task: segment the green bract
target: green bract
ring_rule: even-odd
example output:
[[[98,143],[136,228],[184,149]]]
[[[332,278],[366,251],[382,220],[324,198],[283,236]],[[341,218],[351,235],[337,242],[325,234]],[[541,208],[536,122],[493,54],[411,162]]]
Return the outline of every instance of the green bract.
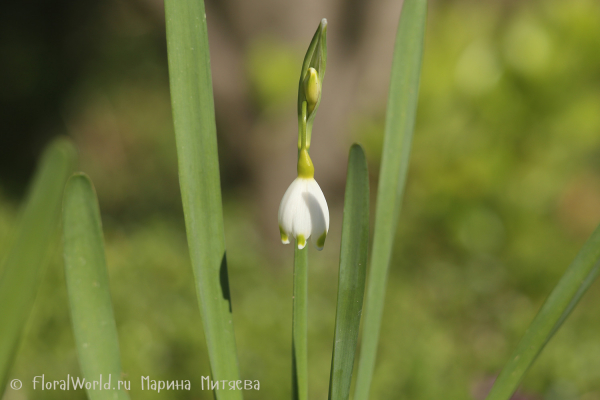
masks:
[[[306,101],[308,105],[307,120],[307,128],[306,132],[307,136],[307,148],[310,149],[312,127],[315,115],[320,102],[323,82],[325,72],[327,57],[326,32],[327,28],[327,19],[322,19],[312,39],[304,59],[300,77],[298,95],[298,111],[299,125],[302,125],[302,104]],[[318,90],[316,102],[312,99],[307,98],[305,82],[310,75],[309,68],[313,68],[318,82]],[[311,100],[313,100],[314,106],[311,107]],[[301,147],[299,137],[299,148]]]

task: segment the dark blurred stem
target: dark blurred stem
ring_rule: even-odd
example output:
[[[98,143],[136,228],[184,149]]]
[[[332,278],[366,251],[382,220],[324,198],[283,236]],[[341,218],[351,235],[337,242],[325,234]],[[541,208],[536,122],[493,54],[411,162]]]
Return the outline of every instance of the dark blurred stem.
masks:
[[[307,358],[307,303],[308,259],[307,257],[308,249],[307,245],[304,249],[299,250],[296,243],[295,249],[293,283],[293,310],[292,333],[292,400],[307,400],[308,388],[307,373],[308,375]]]

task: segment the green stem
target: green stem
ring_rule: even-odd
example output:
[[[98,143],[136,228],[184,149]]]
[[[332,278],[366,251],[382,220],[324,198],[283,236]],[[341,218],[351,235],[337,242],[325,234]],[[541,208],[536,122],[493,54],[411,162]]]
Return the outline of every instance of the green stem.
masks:
[[[302,113],[300,122],[299,126],[298,141],[298,149],[301,150],[306,148],[308,151],[309,145],[307,133],[307,105],[306,101],[303,101],[302,106]]]
[[[307,305],[308,257],[307,259],[308,247],[300,250],[295,242],[295,249],[293,283],[293,310],[292,333],[292,400],[307,400],[308,396],[308,382],[307,377],[308,373],[307,350]]]
[[[305,127],[306,135],[306,145],[307,149],[310,149],[311,138],[312,132],[312,127],[313,123],[312,120],[310,121],[305,123],[306,129]]]

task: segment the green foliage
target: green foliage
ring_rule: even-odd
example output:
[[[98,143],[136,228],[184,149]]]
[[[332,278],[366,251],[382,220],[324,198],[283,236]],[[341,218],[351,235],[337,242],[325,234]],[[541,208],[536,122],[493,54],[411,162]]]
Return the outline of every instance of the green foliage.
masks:
[[[60,138],[51,143],[45,151],[31,186],[29,194],[22,209],[20,221],[12,243],[2,263],[0,282],[0,393],[3,393],[10,369],[17,351],[23,329],[30,314],[43,272],[43,268],[56,243],[63,191],[67,179],[73,171],[76,161],[76,152],[70,141]]]
[[[573,2],[533,2],[506,8],[463,2],[441,6],[428,22],[417,125],[405,203],[391,267],[390,286],[396,289],[387,295],[381,346],[372,394],[376,398],[393,398],[393,390],[412,398],[464,398],[469,395],[484,398],[491,386],[488,380],[499,373],[544,301],[599,220],[598,155],[600,120],[591,108],[600,106],[600,99],[592,88],[598,77],[589,67],[597,62],[600,27],[589,22],[600,15],[598,2],[582,1]],[[594,285],[526,374],[521,391],[527,395],[552,398],[598,397],[597,341],[598,285]],[[532,77],[514,63],[512,44],[517,33],[523,47],[533,34],[546,42],[547,54],[534,63],[540,71]],[[468,87],[462,67],[481,58],[491,58],[499,75],[486,86]],[[465,17],[473,22],[476,14],[478,23],[464,24]],[[532,52],[520,61],[529,63]],[[430,387],[433,380],[443,390]],[[401,321],[395,321],[397,315],[405,315]]]
[[[232,318],[232,309],[227,270],[224,235],[213,95],[205,11],[203,2],[191,0],[170,0],[165,3],[169,68],[172,105],[179,166],[179,176],[189,249],[195,276],[198,296],[210,360],[213,380],[239,380],[239,375]],[[242,398],[241,391],[214,391],[218,400]]]
[[[498,374],[548,294],[600,220],[599,119],[600,99],[597,88],[600,39],[600,3],[595,0],[512,2],[459,1],[430,3],[417,120],[400,225],[394,243],[371,398],[380,400],[483,399],[491,387],[489,379]],[[214,394],[199,387],[199,376],[210,373],[180,206],[171,116],[160,23],[152,31],[131,31],[129,18],[104,18],[118,30],[100,38],[103,47],[92,70],[81,71],[89,95],[77,100],[82,112],[69,117],[78,124],[75,135],[86,169],[94,179],[102,210],[113,303],[120,339],[123,368],[132,383],[132,399],[212,399]],[[286,399],[290,394],[291,251],[278,242],[273,212],[265,208],[265,197],[278,201],[281,188],[271,191],[256,170],[232,183],[224,172],[239,171],[240,161],[224,141],[220,141],[225,230],[242,379],[260,379],[262,390],[244,392],[245,400]],[[520,391],[528,397],[552,399],[599,399],[600,365],[600,286],[594,283],[527,373]],[[62,263],[54,256],[47,269],[10,376],[24,380],[19,394],[7,390],[6,396],[21,395],[33,400],[82,400],[85,392],[34,391],[24,381],[45,371],[47,380],[80,374],[69,319]],[[310,398],[325,398],[328,390],[336,301],[342,190],[339,174],[323,182],[332,217],[327,247],[311,259],[308,313]],[[377,181],[384,124],[385,98],[380,96],[368,107],[357,110],[348,124],[367,152],[372,184]],[[465,82],[464,59],[488,59],[486,72],[501,71],[497,78],[474,90]],[[165,392],[140,391],[139,376],[192,380],[192,391]],[[16,204],[6,191],[0,193],[0,251],[11,248],[5,239],[14,226]],[[261,147],[269,138],[253,130],[240,132],[256,140],[254,168],[271,155],[272,146]],[[543,57],[525,50],[516,51],[510,42],[525,47],[541,36],[546,44]],[[260,115],[258,130],[276,126],[289,114]],[[534,76],[518,65],[517,59],[538,69]],[[280,129],[270,129],[268,135],[288,135]],[[368,62],[389,68],[382,59]],[[223,109],[223,119],[236,114]],[[330,57],[329,79],[334,75]]]
[[[350,148],[344,203],[344,218],[342,228],[335,329],[330,377],[329,400],[348,400],[350,393],[350,388],[362,310],[366,276],[369,227],[369,180],[365,154],[361,146],[355,144]]]
[[[63,238],[65,271],[73,329],[80,363],[84,378],[88,381],[98,381],[102,378],[102,388],[87,390],[88,398],[92,400],[115,399],[129,400],[127,392],[119,387],[117,381],[122,379],[121,365],[116,327],[111,302],[100,214],[95,192],[91,182],[85,174],[77,174],[69,179],[65,191],[63,211]],[[107,382],[110,390],[102,390]]]
[[[600,273],[600,228],[599,226],[583,247],[552,292],[531,324],[497,380],[487,398],[489,400],[505,400],[511,397],[523,376],[547,343],[560,327],[575,307],[581,298]]]
[[[386,117],[385,129],[377,196],[374,233],[362,338],[355,396],[356,400],[364,400],[368,398],[373,374],[382,318],[388,272],[407,173],[417,106],[427,6],[427,0],[404,0],[397,32]]]

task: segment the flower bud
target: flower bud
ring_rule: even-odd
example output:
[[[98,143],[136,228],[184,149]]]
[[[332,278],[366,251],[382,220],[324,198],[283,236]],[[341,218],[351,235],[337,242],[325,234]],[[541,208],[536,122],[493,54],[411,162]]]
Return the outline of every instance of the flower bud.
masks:
[[[305,96],[307,103],[307,109],[309,115],[314,109],[319,100],[321,90],[320,85],[318,74],[315,68],[310,67],[308,70],[306,76],[304,80],[304,86]]]

